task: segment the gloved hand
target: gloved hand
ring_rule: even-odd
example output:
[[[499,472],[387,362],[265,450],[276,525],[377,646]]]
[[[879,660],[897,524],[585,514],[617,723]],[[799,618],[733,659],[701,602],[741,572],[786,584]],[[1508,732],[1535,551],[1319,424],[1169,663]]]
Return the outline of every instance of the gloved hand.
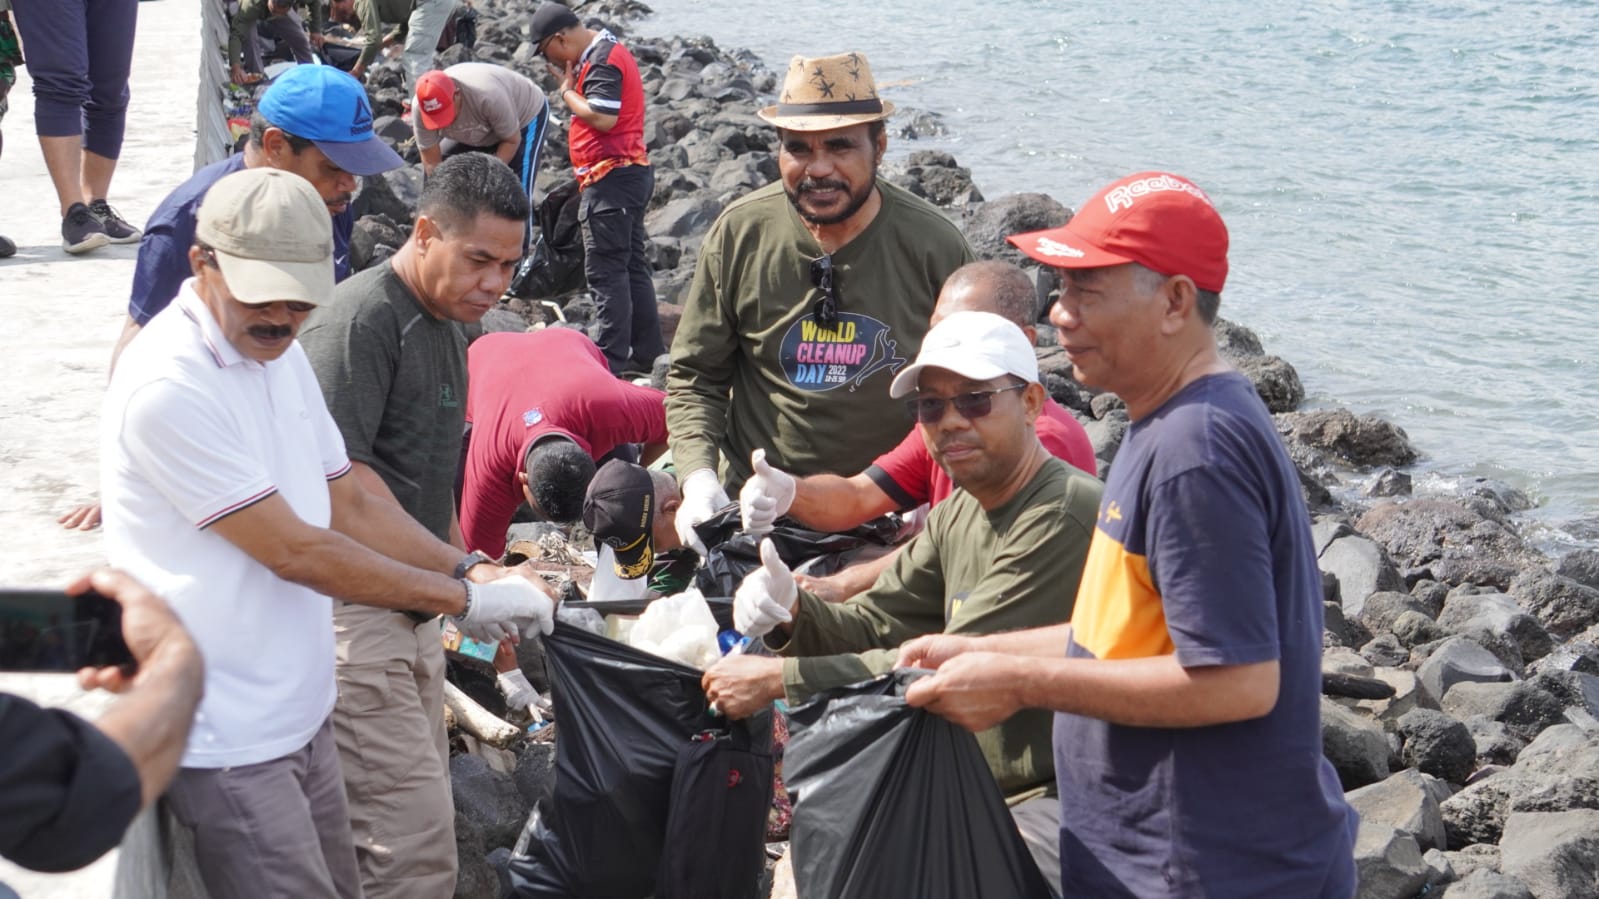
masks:
[[[508,707],[518,710],[528,709],[537,721],[542,719],[535,704],[541,699],[540,695],[527,679],[525,673],[518,668],[511,671],[500,673],[497,678],[498,687],[506,699]]]
[[[491,643],[508,638],[517,638],[523,629],[536,625],[543,634],[549,634],[554,628],[554,604],[552,599],[523,577],[514,574],[482,585],[465,581],[470,603],[465,615],[455,618],[458,629],[467,636],[482,643]]]
[[[708,520],[730,502],[714,470],[703,468],[690,473],[681,482],[682,501],[675,518],[675,528],[682,543],[693,548],[702,556],[706,556],[706,548],[692,527]]]
[[[739,498],[742,527],[745,531],[758,538],[770,532],[776,519],[787,513],[795,500],[797,485],[794,477],[767,464],[764,449],[756,449],[750,454],[754,473],[743,485]]]
[[[797,584],[794,576],[778,555],[775,546],[770,539],[762,539],[759,549],[762,566],[748,573],[734,594],[734,625],[739,632],[748,637],[760,637],[779,624],[792,621],[797,601]]]

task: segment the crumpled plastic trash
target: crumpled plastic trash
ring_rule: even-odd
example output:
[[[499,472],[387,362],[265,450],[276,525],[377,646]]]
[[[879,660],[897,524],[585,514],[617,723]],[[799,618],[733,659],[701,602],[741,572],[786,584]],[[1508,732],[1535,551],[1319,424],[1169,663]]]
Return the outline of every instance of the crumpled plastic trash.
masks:
[[[606,633],[606,625],[603,616],[596,610],[589,608],[569,608],[564,603],[557,607],[556,620],[588,631],[592,633],[603,635]]]
[[[635,648],[702,670],[715,663],[722,656],[717,637],[719,628],[706,600],[698,589],[691,590],[656,600],[649,604],[626,635],[626,642]]]

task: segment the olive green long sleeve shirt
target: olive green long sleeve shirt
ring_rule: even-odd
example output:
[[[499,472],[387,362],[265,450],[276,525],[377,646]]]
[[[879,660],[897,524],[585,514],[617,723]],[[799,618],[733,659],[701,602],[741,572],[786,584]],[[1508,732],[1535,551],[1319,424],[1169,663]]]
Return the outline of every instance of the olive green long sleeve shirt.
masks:
[[[797,615],[786,644],[769,636],[767,644],[784,656],[784,685],[789,702],[802,702],[826,689],[866,680],[893,669],[900,644],[927,633],[985,634],[1058,624],[1069,620],[1096,519],[1103,486],[1098,480],[1051,456],[1009,502],[986,512],[973,496],[960,489],[932,510],[926,529],[911,541],[870,590],[845,603],[831,604],[801,590]],[[985,756],[1004,793],[1013,795],[1049,784],[1054,775],[1051,744],[1052,713],[1027,709],[977,737]]]
[[[364,45],[357,64],[363,66],[369,66],[379,53],[386,37],[402,38],[407,34],[410,15],[416,0],[355,0],[355,10],[360,20]],[[384,33],[385,23],[395,23],[392,33]]]
[[[229,35],[228,58],[229,65],[240,63],[244,41],[249,39],[250,28],[263,19],[271,18],[273,14],[268,5],[268,0],[243,0],[232,20]],[[324,0],[300,0],[294,5],[305,8],[310,12],[308,34],[318,34],[322,32],[325,20]]]
[[[879,178],[882,207],[867,228],[831,255],[838,298],[839,326],[821,328],[813,311],[822,294],[811,277],[812,262],[823,254],[777,182],[732,202],[706,234],[673,344],[667,386],[667,423],[675,464],[681,476],[720,465],[722,481],[734,491],[749,475],[751,450],[765,448],[769,464],[799,476],[828,472],[854,475],[899,442],[914,423],[901,402],[888,396],[893,375],[916,357],[944,279],[975,256],[954,224],[927,202]]]

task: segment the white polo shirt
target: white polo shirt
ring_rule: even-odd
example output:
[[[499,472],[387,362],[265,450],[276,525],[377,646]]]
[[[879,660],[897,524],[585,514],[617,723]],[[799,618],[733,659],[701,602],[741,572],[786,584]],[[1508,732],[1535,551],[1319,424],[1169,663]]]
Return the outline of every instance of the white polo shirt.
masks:
[[[181,765],[214,769],[276,759],[305,746],[332,711],[336,692],[331,601],[325,596],[282,579],[210,529],[211,523],[278,493],[307,524],[327,528],[331,514],[328,481],[350,470],[341,435],[328,412],[313,372],[298,342],[278,359],[263,365],[240,355],[192,287],[187,281],[171,305],[153,318],[121,355],[108,391],[102,417],[101,494],[106,544],[111,565],[123,568],[169,601],[198,644],[206,663],[205,693]]]

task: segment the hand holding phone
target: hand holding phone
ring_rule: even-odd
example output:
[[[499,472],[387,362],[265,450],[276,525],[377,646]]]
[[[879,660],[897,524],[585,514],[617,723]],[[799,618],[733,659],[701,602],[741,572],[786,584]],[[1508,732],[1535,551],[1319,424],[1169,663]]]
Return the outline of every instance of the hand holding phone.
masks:
[[[74,592],[22,589],[0,589],[0,671],[73,672],[86,667],[128,666],[130,673],[136,666],[135,658],[126,644],[122,632],[122,605],[94,591],[84,579]]]

